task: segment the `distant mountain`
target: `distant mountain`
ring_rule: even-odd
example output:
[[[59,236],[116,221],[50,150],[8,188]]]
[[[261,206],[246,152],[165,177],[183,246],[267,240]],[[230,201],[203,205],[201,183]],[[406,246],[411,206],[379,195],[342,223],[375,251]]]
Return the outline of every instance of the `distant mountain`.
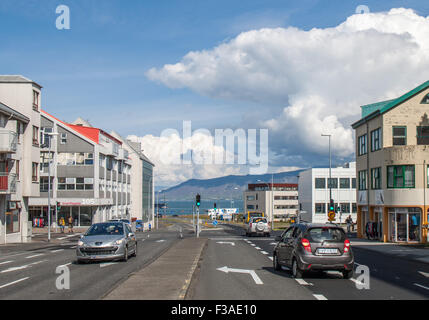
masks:
[[[233,175],[211,179],[202,180],[192,179],[170,188],[161,193],[161,200],[165,196],[169,201],[186,200],[194,200],[197,193],[201,194],[203,200],[213,200],[232,199],[237,200],[242,199],[243,191],[247,189],[248,184],[255,183],[262,183],[257,181],[260,180],[266,183],[271,183],[271,174],[267,174],[263,175],[251,175],[239,176]],[[274,174],[274,183],[298,183],[298,174],[304,170],[299,170],[297,171],[293,171]]]

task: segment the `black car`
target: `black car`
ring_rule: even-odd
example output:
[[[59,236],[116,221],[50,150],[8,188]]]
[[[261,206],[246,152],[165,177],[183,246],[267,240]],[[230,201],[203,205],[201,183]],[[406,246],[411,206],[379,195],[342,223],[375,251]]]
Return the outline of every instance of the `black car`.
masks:
[[[290,226],[281,236],[276,237],[277,244],[274,249],[273,256],[273,265],[276,270],[280,270],[282,265],[290,268],[295,278],[301,278],[304,272],[311,271],[336,270],[343,273],[344,278],[349,279],[353,276],[354,258],[350,243],[343,229],[333,224],[322,224],[301,223]]]

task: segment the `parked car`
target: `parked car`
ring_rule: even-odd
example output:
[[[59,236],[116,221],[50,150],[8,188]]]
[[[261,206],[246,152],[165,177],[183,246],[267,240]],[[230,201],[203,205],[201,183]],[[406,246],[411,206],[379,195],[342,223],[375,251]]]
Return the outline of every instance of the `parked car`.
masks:
[[[301,223],[290,226],[281,236],[276,237],[277,244],[274,249],[273,256],[273,261],[274,269],[280,270],[282,265],[290,268],[293,276],[296,278],[301,278],[305,272],[310,271],[336,270],[342,272],[344,278],[349,279],[353,276],[354,258],[350,242],[342,228],[332,224],[322,224]]]
[[[76,250],[77,259],[78,263],[83,262],[106,260],[120,260],[127,261],[130,255],[135,256],[137,255],[137,240],[129,225],[123,222],[107,222],[101,223],[93,224],[81,238],[78,242]]]
[[[254,217],[249,220],[249,223],[246,232],[246,236],[259,235],[268,236],[269,238],[270,234],[270,228],[266,218],[262,217]]]

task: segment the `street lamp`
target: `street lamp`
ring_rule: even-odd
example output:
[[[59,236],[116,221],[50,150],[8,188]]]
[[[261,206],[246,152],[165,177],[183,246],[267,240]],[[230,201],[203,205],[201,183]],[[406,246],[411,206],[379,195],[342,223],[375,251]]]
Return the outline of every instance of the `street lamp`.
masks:
[[[51,201],[50,197],[51,185],[51,175],[50,171],[51,161],[51,146],[52,146],[51,142],[52,136],[56,136],[59,134],[54,132],[48,133],[50,132],[44,132],[44,136],[49,136],[48,142],[49,146],[48,167],[48,242],[50,242],[51,238]],[[57,228],[57,214],[56,212],[56,230]],[[41,146],[46,146],[46,143]]]
[[[330,203],[332,203],[332,178],[331,174],[332,170],[331,150],[331,136],[333,135],[327,134],[321,134],[321,136],[325,137],[329,137],[329,179],[328,181],[330,197]]]
[[[272,174],[271,191],[271,211],[271,229],[274,230],[274,199],[273,178],[273,174]],[[267,186],[270,190],[270,188],[269,184],[265,183],[263,184],[267,185]],[[262,182],[261,180],[257,180],[258,182]]]

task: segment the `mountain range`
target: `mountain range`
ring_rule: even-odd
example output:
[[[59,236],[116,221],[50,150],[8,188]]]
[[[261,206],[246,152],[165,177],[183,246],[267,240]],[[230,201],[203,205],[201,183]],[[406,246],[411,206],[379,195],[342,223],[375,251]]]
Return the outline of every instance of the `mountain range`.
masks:
[[[242,199],[243,191],[247,190],[248,184],[255,183],[271,183],[272,175],[270,174],[265,174],[263,175],[242,175],[244,176],[232,175],[210,179],[192,179],[165,190],[160,195],[161,200],[165,196],[169,201],[190,200],[194,200],[197,193],[199,193],[204,200],[238,200]],[[298,183],[298,174],[304,170],[298,170],[296,171],[292,171],[273,174],[273,179],[274,183]]]

